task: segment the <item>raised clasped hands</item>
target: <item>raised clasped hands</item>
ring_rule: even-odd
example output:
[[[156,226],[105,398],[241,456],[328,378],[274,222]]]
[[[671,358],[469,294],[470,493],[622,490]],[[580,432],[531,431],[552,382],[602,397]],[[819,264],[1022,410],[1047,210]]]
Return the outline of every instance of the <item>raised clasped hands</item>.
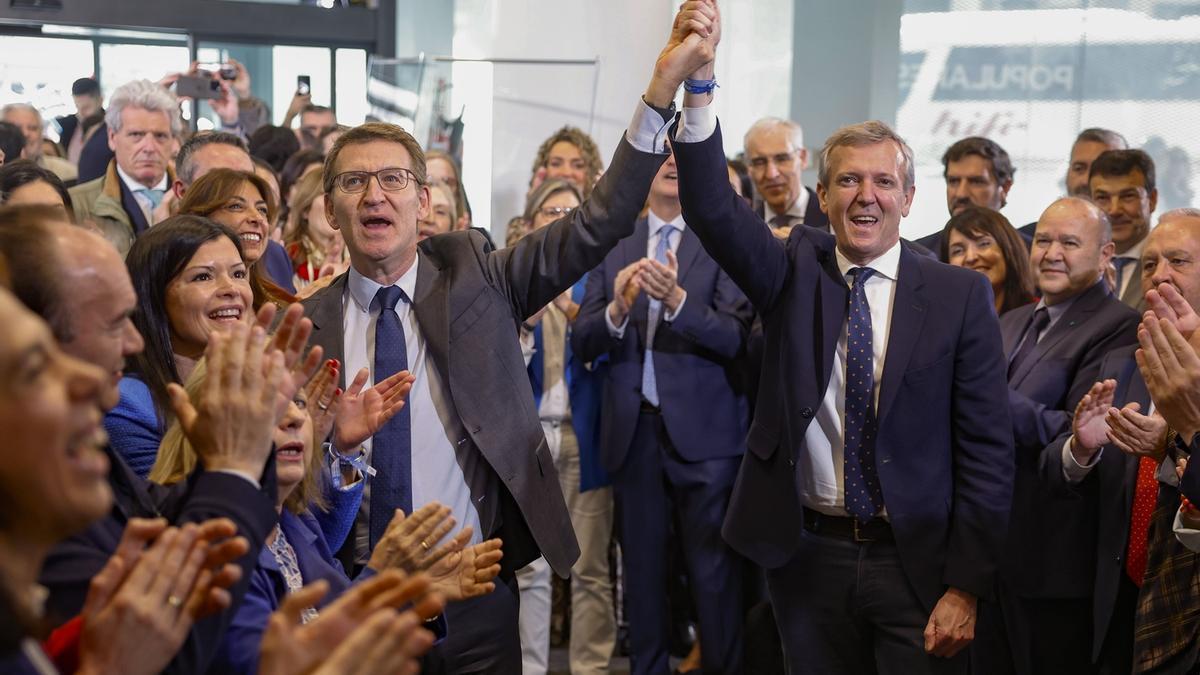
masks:
[[[715,0],[689,0],[682,4],[674,20],[668,41],[656,60],[654,75],[645,94],[648,103],[661,108],[668,108],[677,90],[684,80],[711,67],[720,38],[720,14]]]
[[[1156,316],[1172,323],[1185,339],[1190,341],[1192,337],[1200,326],[1200,317],[1174,286],[1167,283],[1160,283],[1158,287],[1147,292],[1145,297],[1148,309]]]

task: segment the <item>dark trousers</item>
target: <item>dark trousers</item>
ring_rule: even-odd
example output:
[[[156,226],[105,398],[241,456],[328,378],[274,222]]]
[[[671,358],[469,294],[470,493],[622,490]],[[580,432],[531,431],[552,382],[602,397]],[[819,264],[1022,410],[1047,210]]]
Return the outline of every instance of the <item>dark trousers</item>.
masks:
[[[967,673],[965,653],[950,660],[931,656],[925,653],[923,633],[931,611],[924,608],[907,580],[894,543],[881,541],[862,543],[838,536],[817,534],[805,530],[794,558],[782,567],[767,571],[768,587],[783,644],[785,663],[790,674],[866,675],[871,674],[919,675],[926,673]],[[781,527],[798,526],[790,523],[780,523]]]
[[[433,648],[422,662],[422,673],[520,675],[522,670],[521,649],[518,631],[519,597],[515,578],[497,578],[495,591],[481,597],[447,604],[445,611],[448,630],[448,636]]]
[[[739,673],[742,659],[742,627],[741,574],[743,561],[723,541],[720,532],[740,457],[688,463],[679,457],[669,439],[659,413],[644,412],[639,415],[633,441],[624,465],[612,475],[626,587],[625,612],[629,624],[631,672],[635,675],[668,673],[670,614],[667,598],[668,564],[668,535],[674,514],[696,613],[704,673]]]
[[[976,640],[971,646],[972,672],[979,675],[1083,675],[1097,672],[1092,663],[1092,599],[1029,598],[1018,595],[1000,581],[994,602],[980,603]]]
[[[1114,606],[1097,664],[1100,675],[1128,675],[1133,670],[1133,640],[1139,589],[1126,574],[1121,574]]]

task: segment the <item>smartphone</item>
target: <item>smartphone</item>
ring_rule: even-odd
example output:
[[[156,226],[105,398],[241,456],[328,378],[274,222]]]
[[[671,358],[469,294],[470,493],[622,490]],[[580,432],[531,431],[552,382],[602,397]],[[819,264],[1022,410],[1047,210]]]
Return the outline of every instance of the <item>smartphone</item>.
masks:
[[[311,90],[310,83],[310,77],[307,75],[299,75],[297,78],[297,93],[304,95],[309,95]]]
[[[195,76],[183,75],[176,81],[176,95],[199,99],[217,99],[221,96],[220,83],[208,76]]]

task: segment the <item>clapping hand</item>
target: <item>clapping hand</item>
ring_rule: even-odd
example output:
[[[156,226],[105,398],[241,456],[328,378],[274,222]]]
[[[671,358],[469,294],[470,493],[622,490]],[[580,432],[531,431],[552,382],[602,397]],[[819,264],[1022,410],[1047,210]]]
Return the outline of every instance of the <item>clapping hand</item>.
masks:
[[[1190,340],[1192,336],[1200,326],[1200,317],[1174,286],[1167,283],[1161,283],[1158,287],[1147,292],[1145,297],[1149,310],[1160,319],[1166,320],[1173,324],[1186,340]]]
[[[341,396],[334,427],[334,445],[339,451],[346,452],[353,450],[375,434],[404,407],[406,399],[415,379],[408,371],[400,371],[364,391],[369,372],[368,368],[363,368]]]
[[[502,557],[502,541],[498,539],[491,539],[452,553],[432,565],[428,570],[435,591],[439,592],[449,601],[459,601],[491,593],[495,588],[494,580],[500,571],[500,561]],[[470,538],[473,529],[468,525],[454,540],[465,544]]]
[[[1076,406],[1072,424],[1073,439],[1072,444],[1072,453],[1076,461],[1081,465],[1088,465],[1097,451],[1109,441],[1106,416],[1112,408],[1117,381],[1109,379],[1094,384]]]
[[[278,611],[272,614],[262,641],[259,671],[262,675],[292,675],[296,673],[383,675],[418,672],[419,665],[416,660],[433,645],[433,636],[420,624],[441,612],[444,602],[436,593],[430,593],[430,581],[424,576],[409,577],[396,570],[384,570],[372,578],[351,587],[336,600],[322,609],[316,619],[306,624],[299,623],[303,610],[316,604],[328,591],[328,583],[323,581],[311,584],[285,597]],[[402,612],[396,610],[411,604],[411,608]]]
[[[165,528],[165,522],[133,519],[127,526],[117,551],[92,581],[82,612],[83,624],[80,645],[80,673],[157,673],[163,669],[180,648],[208,600],[213,572],[205,566],[210,548],[199,526],[190,523],[180,528]],[[155,543],[146,546],[152,537]]]
[[[401,510],[397,509],[382,538],[372,551],[368,567],[380,571],[391,568],[398,569],[410,574],[424,571],[451,553],[460,549],[465,541],[457,537],[439,546],[439,542],[454,528],[455,521],[449,508],[436,502],[430,502],[407,516]]]
[[[1200,357],[1170,320],[1157,318],[1153,312],[1147,312],[1138,332],[1140,348],[1135,354],[1138,365],[1157,410],[1171,428],[1175,429],[1183,438],[1190,439],[1200,430]]]
[[[1140,403],[1131,402],[1119,410],[1110,409],[1106,417],[1110,442],[1125,453],[1139,457],[1148,457],[1160,464],[1166,455],[1166,441],[1168,433],[1168,425],[1160,414],[1144,415],[1140,413]]]
[[[262,327],[238,323],[225,332],[211,334],[205,355],[208,372],[196,401],[191,401],[183,387],[175,383],[168,384],[172,407],[183,432],[208,471],[227,470],[257,478],[262,472],[272,448],[272,436],[276,424],[278,403],[276,399],[286,377],[284,353],[274,350],[265,353],[266,335]],[[288,395],[288,401],[296,393],[293,389]]]
[[[645,258],[632,263],[619,271],[614,280],[613,299],[610,303],[607,310],[614,326],[623,324],[642,288],[638,282],[638,274],[641,268],[645,263]]]
[[[637,285],[644,289],[649,297],[661,301],[668,311],[674,312],[683,301],[685,294],[682,288],[678,286],[677,276],[678,270],[678,262],[674,252],[668,249],[666,252],[667,260],[666,264],[647,258],[639,270],[635,279]]]

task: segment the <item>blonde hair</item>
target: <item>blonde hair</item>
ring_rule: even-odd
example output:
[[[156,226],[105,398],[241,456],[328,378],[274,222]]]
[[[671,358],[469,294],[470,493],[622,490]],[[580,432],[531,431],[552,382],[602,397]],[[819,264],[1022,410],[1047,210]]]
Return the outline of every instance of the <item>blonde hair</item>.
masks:
[[[198,456],[180,427],[179,421],[175,420],[167,430],[160,443],[155,462],[148,477],[153,482],[163,485],[170,485],[186,480],[198,463]],[[294,513],[300,513],[315,507],[326,511],[327,505],[322,488],[322,476],[325,469],[320,450],[320,439],[313,437],[312,448],[303,479],[285,500],[284,507]],[[201,359],[195,366],[184,387],[190,399],[196,400],[204,385],[206,374],[206,359]]]
[[[307,242],[309,229],[308,214],[312,204],[318,197],[324,196],[323,171],[312,171],[302,177],[292,188],[288,202],[288,219],[285,225],[284,244],[302,243],[307,249],[311,247],[311,242]]]

